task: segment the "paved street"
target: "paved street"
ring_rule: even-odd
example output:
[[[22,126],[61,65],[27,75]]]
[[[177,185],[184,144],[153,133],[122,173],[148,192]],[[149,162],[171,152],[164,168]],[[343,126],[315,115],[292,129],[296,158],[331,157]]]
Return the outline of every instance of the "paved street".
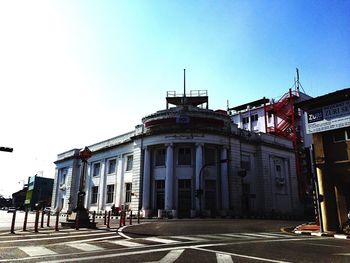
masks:
[[[32,229],[25,232],[18,229],[14,235],[6,231],[0,231],[0,262],[151,262],[217,262],[221,263],[236,262],[350,262],[350,240],[341,240],[333,238],[298,235],[292,234],[284,231],[300,223],[292,221],[232,219],[193,219],[189,220],[154,220],[144,221],[139,225],[135,224],[117,229],[118,225],[114,224],[109,230],[100,219],[97,229],[82,229],[78,230],[66,229],[56,232],[51,228],[39,229],[39,233],[34,233]]]

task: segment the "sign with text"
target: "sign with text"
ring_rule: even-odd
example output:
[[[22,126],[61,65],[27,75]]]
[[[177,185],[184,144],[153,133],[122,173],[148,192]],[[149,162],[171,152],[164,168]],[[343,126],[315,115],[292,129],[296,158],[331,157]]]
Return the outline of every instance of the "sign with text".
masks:
[[[307,113],[307,117],[306,130],[308,134],[322,132],[346,127],[350,127],[350,100],[328,105],[311,111]]]

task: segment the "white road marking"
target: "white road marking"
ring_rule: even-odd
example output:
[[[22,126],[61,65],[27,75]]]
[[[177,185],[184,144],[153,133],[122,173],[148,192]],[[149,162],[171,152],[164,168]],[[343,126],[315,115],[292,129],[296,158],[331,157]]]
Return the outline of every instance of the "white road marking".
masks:
[[[118,235],[118,236],[103,237],[97,238],[88,239],[73,241],[66,242],[63,244],[70,244],[79,243],[86,242],[97,241],[111,239],[115,239],[120,238],[122,237]]]
[[[141,247],[146,245],[144,244],[142,244],[134,242],[123,240],[120,240],[116,241],[109,241],[107,242],[122,246],[129,247]]]
[[[95,251],[104,250],[104,248],[94,245],[85,243],[76,243],[72,244],[68,244],[66,245],[83,251]]]
[[[280,237],[284,238],[293,237],[292,235],[280,233],[269,233],[264,232],[260,233],[257,234],[259,234],[273,236]]]
[[[238,257],[252,259],[262,261],[277,263],[290,263],[292,262],[277,260],[271,259],[259,257],[252,256],[239,254],[234,253],[230,253],[213,250],[209,249],[205,249],[200,247],[193,247],[193,249],[209,252],[216,253],[218,253],[226,255]]]
[[[250,236],[254,237],[263,238],[277,238],[279,237],[269,235],[267,234],[262,234],[246,233],[242,233],[242,235]]]
[[[183,253],[184,249],[178,249],[176,250],[172,250],[164,257],[160,260],[159,261],[143,262],[146,263],[172,263],[176,261],[180,256]]]
[[[62,255],[59,256],[67,256],[63,259],[54,260],[50,259],[46,261],[41,261],[41,263],[47,262],[54,263],[76,262],[77,260],[82,261],[87,260],[85,261],[111,258],[128,256],[144,254],[174,250],[174,247],[170,248],[162,248],[152,249],[137,251],[131,251],[120,253],[121,252],[116,253],[99,255],[95,256],[86,256],[84,257],[82,253],[77,253],[75,258],[66,258],[70,254]],[[278,239],[259,240],[240,242],[243,244],[247,242],[259,243],[284,242],[289,241],[287,242],[294,241],[300,241],[305,240],[305,236],[301,238],[287,239],[276,240]],[[179,246],[175,249],[201,249],[201,248],[213,246],[213,244],[201,244],[203,245],[189,246]],[[212,251],[215,253],[227,254],[233,256],[251,258],[250,256],[235,254],[226,253],[221,251]],[[285,261],[279,261],[270,259],[256,258],[252,258],[257,260],[278,263],[285,263]],[[0,262],[4,262],[23,261],[31,258],[22,258],[20,259],[10,259],[0,260]],[[225,246],[237,244],[237,241],[232,243],[220,243],[214,245],[216,246]]]
[[[224,254],[220,253],[216,253],[216,258],[218,263],[233,263],[232,257],[229,255]]]
[[[253,237],[249,236],[247,236],[241,235],[237,233],[238,234],[219,234],[223,236],[233,237],[240,238],[253,239]]]
[[[53,255],[57,254],[57,253],[53,251],[42,246],[27,246],[23,247],[19,247],[19,249],[26,253],[28,255],[32,257],[36,256]]]
[[[47,237],[28,239],[24,239],[16,240],[15,242],[29,242],[47,240],[52,240],[63,239],[81,237],[97,236],[104,235],[116,235],[116,233],[114,232],[105,232],[101,233],[96,233],[77,235],[67,236],[51,237]],[[10,243],[15,241],[11,240],[2,240],[0,243]]]
[[[186,240],[195,241],[206,241],[207,239],[202,238],[198,237],[186,236],[170,236],[170,238],[174,238]]]
[[[209,239],[209,240],[214,239],[227,239],[230,237],[218,234],[211,234],[213,235],[209,234],[205,234],[207,235],[198,235],[199,237]]]
[[[160,238],[154,237],[148,237],[150,238],[146,238],[142,239],[145,240],[161,243],[167,244],[176,243],[180,241],[177,241],[169,239]]]

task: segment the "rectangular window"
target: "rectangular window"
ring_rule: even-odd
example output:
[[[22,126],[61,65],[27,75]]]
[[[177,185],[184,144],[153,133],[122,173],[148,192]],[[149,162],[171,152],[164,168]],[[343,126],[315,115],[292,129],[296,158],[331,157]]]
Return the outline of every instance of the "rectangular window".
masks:
[[[108,161],[108,174],[112,174],[116,172],[116,159],[112,159]]]
[[[93,186],[91,190],[91,204],[95,204],[97,203],[98,195],[98,186]]]
[[[132,183],[126,183],[125,186],[125,203],[129,203],[131,202],[132,190]]]
[[[251,116],[251,122],[258,121],[258,114],[255,114]]]
[[[133,166],[133,155],[131,155],[127,156],[127,158],[126,171],[131,171]]]
[[[61,168],[60,175],[60,184],[65,184],[68,171],[68,170],[67,168],[63,168],[62,170]]]
[[[208,165],[215,165],[216,161],[216,149],[212,148],[205,148],[204,156],[205,160],[205,164]]]
[[[243,117],[242,120],[243,124],[245,124],[249,123],[249,117]]]
[[[165,205],[165,180],[157,180],[155,181],[156,195],[156,209],[164,209]]]
[[[111,185],[107,185],[107,203],[113,203],[114,195],[114,186],[113,184]]]
[[[191,165],[191,148],[187,147],[185,148],[179,148],[178,153],[178,165]]]
[[[155,166],[165,166],[165,153],[166,153],[164,148],[162,149],[156,149],[155,154]]]
[[[93,176],[95,177],[100,176],[100,170],[101,164],[99,163],[94,163],[93,166]]]
[[[245,169],[245,170],[249,171],[251,167],[250,155],[246,154],[242,154],[241,157],[241,168]]]
[[[346,136],[345,131],[346,130],[336,130],[333,132],[333,136],[334,142],[338,142],[345,141],[346,139],[345,134]]]

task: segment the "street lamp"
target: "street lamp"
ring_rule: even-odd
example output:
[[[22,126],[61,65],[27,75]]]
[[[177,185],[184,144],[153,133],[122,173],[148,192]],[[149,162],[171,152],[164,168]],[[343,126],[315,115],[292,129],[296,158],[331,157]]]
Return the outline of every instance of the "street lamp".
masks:
[[[203,165],[200,170],[199,175],[199,187],[197,190],[196,188],[195,195],[198,199],[199,197],[199,216],[202,217],[202,198],[203,190],[201,186],[202,173],[204,169],[208,166],[210,166],[216,164],[227,163],[228,161],[228,159],[223,159],[217,162],[208,163]]]
[[[75,224],[76,228],[83,227],[95,227],[95,224],[90,222],[89,217],[88,210],[84,207],[85,193],[86,170],[87,166],[87,161],[92,155],[92,153],[88,147],[84,147],[79,153],[79,158],[81,159],[82,165],[80,179],[78,197],[77,203],[77,207],[72,211],[76,213]]]

